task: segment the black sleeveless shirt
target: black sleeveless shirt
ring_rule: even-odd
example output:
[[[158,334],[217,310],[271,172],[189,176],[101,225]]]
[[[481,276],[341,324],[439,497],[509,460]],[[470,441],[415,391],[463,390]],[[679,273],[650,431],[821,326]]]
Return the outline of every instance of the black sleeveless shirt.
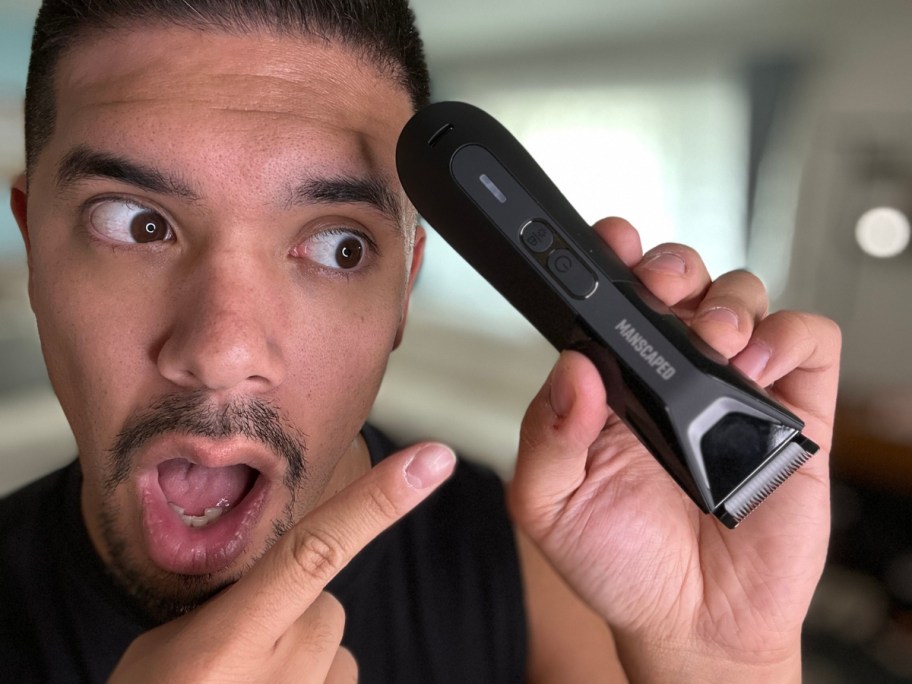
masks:
[[[502,482],[488,470],[461,460],[453,477],[417,509],[371,543],[328,587],[346,608],[345,644],[357,657],[361,683],[522,682],[526,656],[526,628],[519,564],[512,530],[505,512]],[[22,682],[100,682],[106,679],[132,640],[156,625],[114,584],[90,543],[80,515],[79,496],[82,475],[76,462],[0,500],[0,680]],[[367,425],[363,432],[375,464],[395,449],[384,435]]]

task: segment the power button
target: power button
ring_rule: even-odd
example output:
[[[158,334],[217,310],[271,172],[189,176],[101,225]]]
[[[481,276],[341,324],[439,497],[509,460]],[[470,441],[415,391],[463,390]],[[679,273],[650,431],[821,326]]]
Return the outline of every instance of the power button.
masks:
[[[592,294],[596,287],[596,279],[592,274],[578,259],[573,253],[566,249],[556,249],[548,257],[547,265],[549,270],[574,297],[585,298]]]

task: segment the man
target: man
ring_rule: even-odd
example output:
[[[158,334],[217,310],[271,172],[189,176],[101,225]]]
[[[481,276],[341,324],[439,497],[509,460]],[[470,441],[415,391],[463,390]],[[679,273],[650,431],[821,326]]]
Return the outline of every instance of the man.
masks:
[[[664,245],[643,256],[635,230],[617,218],[594,227],[658,297],[674,307],[706,340],[803,417],[822,450],[734,533],[699,513],[606,407],[604,386],[590,362],[575,353],[563,354],[525,418],[515,476],[507,496],[518,529],[515,546],[497,483],[483,473],[432,443],[396,451],[365,423],[388,357],[402,335],[410,290],[422,259],[424,237],[396,179],[393,152],[399,130],[428,93],[421,48],[407,7],[393,0],[335,2],[158,0],[47,1],[37,21],[27,96],[27,171],[12,190],[12,207],[27,247],[30,293],[52,382],[77,439],[79,462],[6,499],[1,507],[5,672],[16,679],[145,681],[562,681],[788,681],[800,678],[800,626],[824,561],[828,524],[827,464],[838,364],[838,332],[830,322],[800,313],[766,314],[766,296],[755,278],[739,271],[711,282],[698,255],[681,245]]]

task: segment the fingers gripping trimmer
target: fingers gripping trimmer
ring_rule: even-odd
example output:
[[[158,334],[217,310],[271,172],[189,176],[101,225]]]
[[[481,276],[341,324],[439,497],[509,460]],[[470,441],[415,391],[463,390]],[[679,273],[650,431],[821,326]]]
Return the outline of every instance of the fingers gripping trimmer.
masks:
[[[712,513],[728,527],[734,527],[819,448],[801,433],[804,422],[781,406],[705,344],[651,294],[584,221],[516,139],[488,114],[466,103],[435,103],[416,114],[402,131],[397,148],[397,169],[405,190],[421,215],[558,349],[575,349],[587,355],[599,369],[606,387],[608,403],[702,510]]]

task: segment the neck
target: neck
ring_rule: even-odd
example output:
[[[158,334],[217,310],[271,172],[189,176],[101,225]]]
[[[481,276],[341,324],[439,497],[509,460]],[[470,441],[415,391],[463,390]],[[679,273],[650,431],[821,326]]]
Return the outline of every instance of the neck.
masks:
[[[371,466],[370,454],[366,443],[360,431],[349,447],[336,465],[322,494],[316,504],[318,506],[333,496],[370,470]]]

